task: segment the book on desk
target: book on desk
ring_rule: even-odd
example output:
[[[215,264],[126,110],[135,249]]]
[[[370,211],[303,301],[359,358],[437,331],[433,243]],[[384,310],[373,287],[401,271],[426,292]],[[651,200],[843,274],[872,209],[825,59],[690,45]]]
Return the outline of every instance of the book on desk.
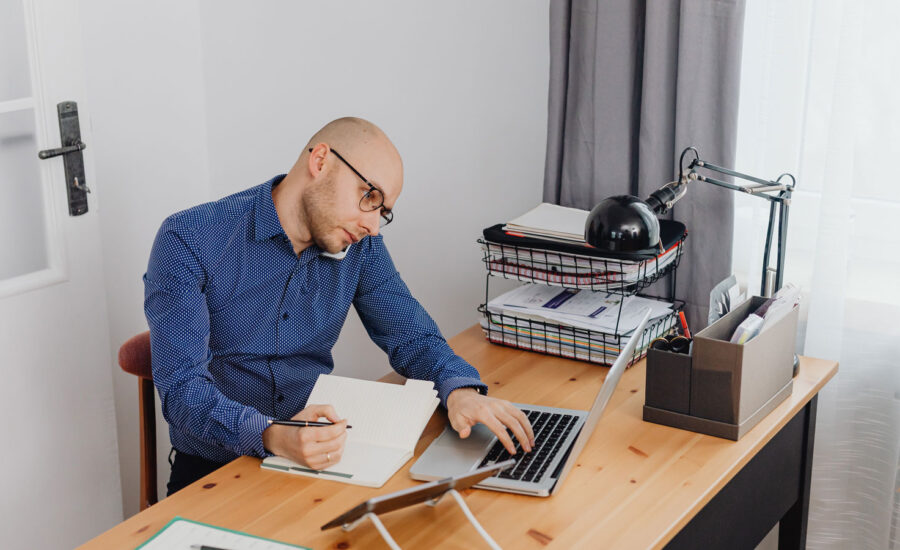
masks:
[[[326,470],[314,470],[283,457],[267,457],[261,464],[261,468],[370,487],[380,487],[413,456],[416,443],[439,402],[433,383],[429,381],[409,379],[402,385],[362,380],[331,375],[320,375],[307,401],[311,404],[331,404],[340,416],[347,419],[353,428],[348,430],[344,451],[340,461]]]

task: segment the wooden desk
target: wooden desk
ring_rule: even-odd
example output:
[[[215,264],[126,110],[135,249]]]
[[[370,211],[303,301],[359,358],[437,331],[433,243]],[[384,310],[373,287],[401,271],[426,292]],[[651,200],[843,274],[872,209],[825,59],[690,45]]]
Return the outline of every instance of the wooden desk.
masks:
[[[837,362],[802,357],[792,396],[738,442],[642,422],[645,366],[641,361],[626,372],[592,438],[558,494],[545,499],[480,490],[465,490],[465,500],[481,523],[500,545],[508,549],[576,548],[752,548],[778,521],[782,522],[780,546],[801,548],[804,543],[817,392],[837,371]],[[258,458],[242,457],[88,542],[83,548],[134,548],[177,516],[316,548],[387,548],[372,524],[366,522],[347,534],[339,529],[320,531],[320,526],[352,506],[371,497],[417,484],[407,476],[412,460],[381,489],[373,489],[260,470]],[[479,369],[493,396],[528,403],[588,410],[609,369],[586,363],[541,355],[488,344],[475,326],[449,341],[455,350]],[[384,515],[382,521],[403,548],[486,548],[453,500],[446,498],[434,508],[422,505]],[[417,458],[447,421],[440,408],[428,425],[416,449]]]

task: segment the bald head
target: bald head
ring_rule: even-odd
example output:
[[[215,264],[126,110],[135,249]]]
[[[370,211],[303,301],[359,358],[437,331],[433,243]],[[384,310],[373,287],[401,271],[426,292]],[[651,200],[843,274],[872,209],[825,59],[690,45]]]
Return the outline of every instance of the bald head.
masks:
[[[386,135],[379,127],[367,120],[355,117],[344,117],[332,121],[327,124],[311,137],[305,149],[313,147],[319,143],[330,143],[333,147],[345,149],[348,154],[355,151],[359,148],[373,145],[380,146],[387,145],[398,158],[399,155]]]
[[[402,189],[403,179],[402,161],[395,146],[380,128],[368,121],[352,116],[331,121],[312,136],[287,176],[272,191],[274,203],[281,223],[297,252],[312,243],[329,252],[338,251],[366,236],[378,235],[380,221],[389,216]],[[363,202],[369,195],[373,186],[384,196],[380,206],[364,207]]]
[[[310,149],[325,144],[336,150],[370,181],[383,188],[391,205],[401,190],[403,179],[403,169],[401,157],[395,146],[381,129],[370,121],[355,117],[343,117],[330,122],[312,136],[304,149],[298,162],[304,160]]]

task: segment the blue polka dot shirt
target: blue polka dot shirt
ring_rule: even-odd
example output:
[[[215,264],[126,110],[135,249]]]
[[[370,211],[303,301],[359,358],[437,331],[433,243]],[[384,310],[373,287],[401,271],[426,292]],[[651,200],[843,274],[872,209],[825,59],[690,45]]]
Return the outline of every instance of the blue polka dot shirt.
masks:
[[[303,409],[318,376],[333,372],[332,350],[352,303],[373,341],[388,354],[391,366],[404,377],[434,381],[443,405],[452,390],[471,386],[486,394],[487,389],[474,368],[452,352],[433,320],[414,298],[396,270],[381,236],[365,238],[350,247],[342,261],[321,255],[322,250],[312,245],[297,256],[279,221],[270,192],[281,180],[283,175],[251,189],[174,214],[164,221],[154,242],[144,280],[146,317],[150,326],[153,375],[175,450],[223,463],[242,455],[269,456],[261,440],[269,418],[287,419]]]

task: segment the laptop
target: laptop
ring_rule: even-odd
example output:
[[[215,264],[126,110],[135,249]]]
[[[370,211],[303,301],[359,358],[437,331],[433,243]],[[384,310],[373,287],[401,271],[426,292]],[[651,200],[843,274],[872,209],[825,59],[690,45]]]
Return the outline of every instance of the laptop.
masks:
[[[478,483],[473,487],[534,496],[550,496],[560,487],[562,481],[570,471],[594,430],[616,387],[643,332],[651,313],[648,307],[642,320],[613,364],[589,411],[513,403],[527,415],[535,434],[535,444],[531,453],[525,453],[514,436],[516,455],[510,455],[496,436],[480,422],[473,427],[468,438],[463,439],[448,425],[410,469],[410,475],[415,480],[434,481],[511,459],[516,461],[516,465]]]

